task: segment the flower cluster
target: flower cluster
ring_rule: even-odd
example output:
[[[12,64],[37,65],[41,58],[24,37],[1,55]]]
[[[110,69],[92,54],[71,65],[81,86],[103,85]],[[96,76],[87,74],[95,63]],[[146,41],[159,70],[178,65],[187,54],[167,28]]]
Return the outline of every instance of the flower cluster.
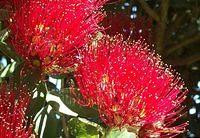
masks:
[[[101,29],[98,25],[102,20],[104,16],[100,8],[108,0],[90,0],[92,1],[84,0],[34,0],[32,1],[28,1],[18,10],[14,13],[11,22],[10,27],[12,34],[11,41],[14,48],[17,53],[21,56],[32,66],[36,67],[40,67],[43,72],[49,74],[49,73],[54,74],[66,73],[68,68],[69,67],[73,67],[76,61],[76,57],[78,53],[78,49],[85,45],[89,41],[92,34],[97,31]]]
[[[88,46],[83,50],[80,65],[77,69],[75,77],[76,77],[76,81],[79,87],[82,98],[79,102],[80,104],[90,106],[97,105],[99,111],[100,117],[104,123],[111,127],[123,127],[127,126],[138,127],[144,127],[150,124],[156,129],[159,134],[170,136],[173,136],[184,131],[187,123],[185,123],[175,126],[171,126],[179,117],[184,107],[180,106],[186,97],[187,90],[183,90],[184,84],[178,74],[174,72],[171,68],[166,65],[164,65],[159,56],[150,50],[149,49],[147,44],[142,39],[134,42],[127,41],[123,41],[123,37],[119,34],[114,37],[105,36],[97,42]]]
[[[150,43],[150,37],[151,22],[142,17],[132,21],[128,16],[120,14],[116,14],[103,22],[104,27],[100,27],[99,23],[103,21],[104,15],[101,8],[108,0],[9,0],[8,2],[15,5],[10,20],[10,25],[11,35],[10,41],[17,54],[21,56],[30,67],[41,69],[44,74],[57,74],[66,73],[76,66],[75,71],[76,82],[79,88],[82,99],[77,100],[80,104],[90,106],[97,106],[101,120],[106,124],[112,128],[116,127],[119,128],[126,127],[139,128],[138,133],[139,137],[145,137],[174,136],[184,131],[188,123],[183,123],[179,125],[172,125],[178,119],[179,119],[184,109],[181,104],[186,97],[187,90],[184,90],[184,84],[179,75],[170,67],[166,65],[161,61],[160,57],[150,50],[146,42]],[[14,93],[14,90],[8,90],[5,84],[0,89],[1,92],[0,97],[0,137],[29,137],[31,129],[26,127],[27,122],[23,118],[25,114],[26,107],[29,102],[29,97],[24,88],[20,88],[20,95]],[[112,36],[101,35],[100,31],[105,28],[105,32]],[[149,40],[140,40],[140,36]],[[124,37],[115,34],[122,33]],[[142,24],[145,20],[148,24]],[[124,42],[124,39],[130,38]],[[138,41],[129,40],[134,39]],[[97,34],[96,38],[93,37]]]
[[[25,118],[25,112],[28,105],[29,104],[30,96],[26,90],[24,89],[26,88],[19,88],[21,89],[16,91],[12,89],[9,89],[6,84],[2,84],[0,88],[0,138],[12,138],[16,137],[29,138],[32,132],[32,128],[30,125],[28,128],[28,123],[26,119]]]

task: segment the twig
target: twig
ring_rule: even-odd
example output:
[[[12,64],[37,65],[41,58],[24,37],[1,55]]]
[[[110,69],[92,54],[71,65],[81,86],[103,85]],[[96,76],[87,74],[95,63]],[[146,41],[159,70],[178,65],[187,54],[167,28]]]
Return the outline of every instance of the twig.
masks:
[[[195,35],[197,36],[194,36],[184,40],[180,43],[176,45],[172,46],[171,47],[168,51],[167,49],[166,55],[168,55],[175,51],[188,45],[195,42],[200,40],[200,35]]]
[[[182,66],[189,65],[195,62],[200,61],[200,55],[193,55],[193,56],[183,59],[185,58],[183,58],[175,60],[174,59],[170,59],[166,61],[167,63],[175,66]]]
[[[179,15],[177,14],[173,16],[179,16],[174,18],[176,19],[173,21],[172,22],[168,27],[167,31],[166,29],[166,34],[168,38],[166,39],[169,40],[171,36],[172,31],[173,32],[177,32],[175,31],[179,28],[177,27],[180,27],[181,23],[183,23],[183,21],[186,17],[186,14],[182,13],[182,15]]]
[[[160,18],[158,14],[143,0],[138,0],[138,1],[141,5],[141,7],[145,10],[148,15],[149,13],[149,16],[153,18],[155,21],[160,22]]]
[[[163,54],[164,44],[165,37],[166,33],[166,29],[167,25],[168,16],[169,2],[171,1],[167,0],[162,0],[162,2],[160,8],[160,23],[159,21],[157,25],[156,36],[156,49],[158,53]]]

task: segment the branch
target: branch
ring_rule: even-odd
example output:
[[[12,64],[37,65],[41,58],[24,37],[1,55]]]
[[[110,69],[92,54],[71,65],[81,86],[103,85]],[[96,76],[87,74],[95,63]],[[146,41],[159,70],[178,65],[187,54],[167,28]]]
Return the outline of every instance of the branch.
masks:
[[[177,32],[177,28],[181,26],[180,25],[184,22],[183,21],[186,17],[186,15],[187,14],[183,13],[180,15],[176,14],[172,16],[179,16],[177,17],[172,17],[176,19],[175,20],[171,22],[172,23],[168,25],[168,29],[166,31],[166,36],[168,37],[167,40],[170,40],[171,34],[173,32]]]
[[[160,21],[160,17],[159,16],[147,3],[143,0],[138,0],[138,1],[143,9],[145,10],[148,15],[149,13],[149,16],[153,18],[155,21],[159,22]]]
[[[156,32],[156,42],[155,40],[156,46],[156,51],[162,55],[164,50],[164,42],[166,34],[166,30],[168,17],[168,13],[170,1],[168,0],[162,0],[162,2],[160,6],[160,22],[158,22]]]
[[[167,49],[166,55],[168,55],[175,51],[188,45],[200,40],[200,34],[198,35],[197,35],[193,37],[191,37],[182,41],[182,42],[176,45],[172,46],[171,47],[168,51]]]
[[[176,59],[178,60],[170,59],[166,61],[169,65],[170,64],[176,66],[182,66],[189,65],[198,61],[200,61],[200,55],[198,54],[196,55],[194,55],[190,57],[183,59],[185,58]]]

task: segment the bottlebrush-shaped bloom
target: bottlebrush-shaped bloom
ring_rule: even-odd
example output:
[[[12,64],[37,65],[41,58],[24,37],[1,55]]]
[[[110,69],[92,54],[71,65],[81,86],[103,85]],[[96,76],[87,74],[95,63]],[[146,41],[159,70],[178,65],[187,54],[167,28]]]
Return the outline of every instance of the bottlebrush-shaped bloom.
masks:
[[[20,91],[16,91],[7,87],[8,86],[4,84],[0,86],[0,138],[20,138],[18,137],[25,138],[29,138],[30,134],[31,136],[32,126],[28,127],[28,123],[26,119],[25,118],[25,112],[27,107],[29,103],[30,97],[26,90],[24,88],[20,88]]]
[[[150,135],[160,135],[170,137],[168,136],[173,136],[184,131],[188,123],[184,123],[179,125],[173,126],[174,122],[179,119],[184,108],[180,105],[186,97],[187,90],[182,90],[184,85],[179,75],[161,61],[159,56],[147,48],[149,46],[143,41],[139,40],[134,42],[124,41],[123,40],[122,36],[118,35],[114,37],[105,36],[96,43],[87,47],[82,53],[81,64],[77,69],[75,77],[81,93],[82,99],[77,100],[80,104],[88,106],[97,105],[101,119],[106,124],[111,127],[119,127],[119,128],[127,126],[136,127],[143,129],[150,128],[147,130],[151,131]],[[145,134],[141,131],[140,135]],[[145,127],[147,126],[154,126],[152,127]]]
[[[86,0],[34,0],[26,2],[14,15],[11,22],[10,28],[12,32],[11,41],[13,46],[17,53],[29,62],[31,66],[39,67],[46,73],[52,73],[54,74],[67,72],[67,68],[73,66],[75,62],[75,57],[78,53],[78,49],[85,45],[88,41],[93,33],[101,29],[98,25],[99,22],[101,22],[104,16],[101,9],[102,5],[108,0],[94,0],[90,1]]]

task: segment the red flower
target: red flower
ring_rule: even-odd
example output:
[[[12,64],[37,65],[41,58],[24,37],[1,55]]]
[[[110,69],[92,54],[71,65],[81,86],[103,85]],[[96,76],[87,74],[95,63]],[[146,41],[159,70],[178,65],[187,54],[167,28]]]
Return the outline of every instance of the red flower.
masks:
[[[28,127],[27,121],[25,118],[25,112],[27,107],[29,103],[30,97],[27,92],[24,88],[20,88],[19,92],[12,89],[8,89],[7,85],[3,84],[0,88],[0,138],[13,138],[18,137],[27,138],[31,135],[32,127]]]
[[[86,0],[34,0],[26,2],[13,16],[10,28],[12,32],[12,44],[17,53],[29,62],[33,66],[39,67],[46,73],[52,73],[54,74],[67,72],[67,68],[73,66],[75,62],[75,57],[78,53],[78,49],[85,45],[88,41],[93,33],[101,29],[97,24],[102,20],[104,16],[100,10],[99,10],[102,6],[107,0],[94,0],[90,1]]]
[[[178,74],[174,72],[171,68],[166,65],[161,61],[159,56],[149,50],[147,44],[140,40],[135,42],[123,41],[122,37],[118,35],[113,38],[105,35],[99,42],[89,46],[86,49],[82,54],[81,63],[76,72],[76,80],[82,96],[82,100],[77,101],[81,104],[90,106],[97,105],[101,119],[106,124],[111,127],[122,127],[126,126],[141,127],[150,124],[154,126],[159,133],[175,134],[183,132],[187,123],[172,127],[171,126],[180,116],[182,109],[181,104],[186,97],[186,90],[182,90],[184,84]]]

